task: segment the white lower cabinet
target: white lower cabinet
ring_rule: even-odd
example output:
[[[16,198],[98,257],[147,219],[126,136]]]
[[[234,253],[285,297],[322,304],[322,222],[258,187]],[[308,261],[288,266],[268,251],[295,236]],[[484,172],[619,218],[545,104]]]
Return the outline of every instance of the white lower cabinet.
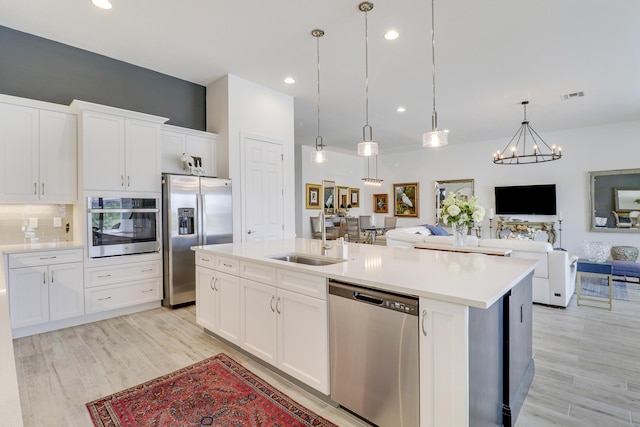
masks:
[[[9,300],[11,324],[13,329],[41,324],[83,315],[84,311],[83,286],[83,265],[82,261],[72,262],[67,261],[82,260],[82,251],[61,251],[57,252],[45,252],[9,255]]]
[[[161,260],[135,263],[108,265],[101,267],[85,268],[85,305],[87,314],[122,308],[162,300],[162,289]]]
[[[241,278],[241,347],[293,377],[325,394],[329,394],[328,319],[327,315],[326,278],[272,268],[274,274],[266,274],[261,277],[276,277],[276,285]],[[241,271],[256,271],[266,267],[241,262]],[[313,294],[310,296],[283,288],[292,286],[303,292]]]
[[[420,298],[420,365],[420,427],[448,426],[455,427],[469,426],[469,390],[468,379],[469,375],[468,346],[468,307],[424,298]]]
[[[240,278],[235,276],[200,266],[196,266],[196,322],[202,326],[235,344],[240,344]]]

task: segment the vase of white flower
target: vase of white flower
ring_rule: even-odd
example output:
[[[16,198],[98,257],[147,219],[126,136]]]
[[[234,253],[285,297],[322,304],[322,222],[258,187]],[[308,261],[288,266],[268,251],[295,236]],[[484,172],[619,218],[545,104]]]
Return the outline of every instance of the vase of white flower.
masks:
[[[466,242],[466,237],[468,234],[469,226],[460,225],[453,223],[452,227],[454,239],[454,246],[465,246]]]
[[[483,220],[485,213],[485,209],[481,206],[477,204],[477,197],[472,197],[468,200],[456,197],[456,193],[450,193],[442,203],[442,207],[439,214],[444,224],[452,226],[454,237],[454,244],[457,246],[464,246],[466,237],[468,233],[469,227],[473,227],[474,223],[479,223]]]

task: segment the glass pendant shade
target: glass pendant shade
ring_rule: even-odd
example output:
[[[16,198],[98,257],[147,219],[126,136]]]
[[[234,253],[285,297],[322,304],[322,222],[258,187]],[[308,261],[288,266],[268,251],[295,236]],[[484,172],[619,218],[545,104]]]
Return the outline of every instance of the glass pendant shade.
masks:
[[[368,156],[378,155],[378,143],[371,141],[364,141],[359,143],[357,147],[357,154],[360,156],[370,157]]]
[[[443,146],[448,144],[448,136],[449,130],[434,130],[433,131],[424,133],[422,137],[422,146],[426,148],[430,148]]]
[[[327,156],[325,151],[319,150],[315,150],[317,151],[312,151],[311,156],[311,161],[315,163],[322,163],[327,161]]]

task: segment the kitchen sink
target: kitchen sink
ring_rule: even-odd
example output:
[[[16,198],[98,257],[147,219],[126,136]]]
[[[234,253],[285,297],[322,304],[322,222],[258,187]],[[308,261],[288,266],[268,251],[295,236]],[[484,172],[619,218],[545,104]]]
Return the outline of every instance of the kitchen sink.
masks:
[[[290,253],[281,255],[271,256],[269,258],[281,261],[289,262],[308,265],[315,266],[321,266],[330,265],[346,261],[343,259],[331,258],[304,254]]]

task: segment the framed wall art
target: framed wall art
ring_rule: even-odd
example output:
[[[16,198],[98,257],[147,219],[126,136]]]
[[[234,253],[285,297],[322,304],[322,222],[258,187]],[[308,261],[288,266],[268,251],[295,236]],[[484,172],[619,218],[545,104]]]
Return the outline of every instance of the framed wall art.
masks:
[[[349,196],[350,200],[350,203],[352,208],[356,208],[360,207],[360,189],[358,188],[350,188]]]
[[[409,183],[393,184],[394,192],[394,216],[401,217],[419,217],[419,183],[415,183]]]
[[[374,194],[373,199],[374,213],[388,213],[388,194]]]
[[[306,184],[306,209],[321,209],[320,198],[321,185],[317,184]]]

